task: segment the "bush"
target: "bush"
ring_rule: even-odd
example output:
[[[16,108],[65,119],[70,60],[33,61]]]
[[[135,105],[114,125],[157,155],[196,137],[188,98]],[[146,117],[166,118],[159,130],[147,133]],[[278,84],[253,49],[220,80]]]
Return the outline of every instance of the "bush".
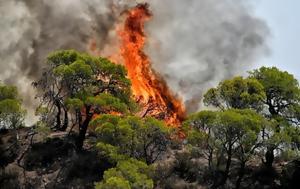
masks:
[[[295,160],[300,157],[300,155],[299,151],[288,149],[283,152],[282,153],[279,159],[283,161],[290,161]]]

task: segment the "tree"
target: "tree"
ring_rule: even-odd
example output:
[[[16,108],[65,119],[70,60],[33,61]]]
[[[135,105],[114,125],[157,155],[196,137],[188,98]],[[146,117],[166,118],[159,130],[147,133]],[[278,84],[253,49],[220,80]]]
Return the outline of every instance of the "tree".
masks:
[[[294,136],[299,135],[298,129],[290,128],[288,127],[294,127],[300,123],[299,115],[300,111],[300,90],[298,81],[294,77],[294,76],[285,71],[281,71],[275,67],[262,67],[251,72],[249,78],[255,78],[263,85],[266,96],[263,101],[266,107],[265,114],[266,118],[272,119],[277,122],[276,132],[273,132],[274,135],[271,135],[272,139],[277,138],[276,143],[269,143],[268,148],[266,154],[266,160],[265,164],[270,167],[272,165],[274,158],[274,151],[280,144],[284,143],[289,143],[287,135]],[[293,136],[294,142],[298,143],[299,138]],[[287,139],[287,141],[281,140],[283,139]]]
[[[261,109],[263,104],[262,102],[265,97],[264,88],[256,79],[250,78],[235,77],[235,78],[221,82],[216,88],[210,88],[204,96],[204,101],[203,99],[205,105],[210,105],[214,106],[223,110],[231,108],[242,109],[249,108],[257,110]]]
[[[217,185],[224,184],[228,177],[230,170],[232,158],[235,157],[240,160],[240,166],[239,177],[236,184],[238,188],[245,171],[245,163],[251,158],[255,151],[255,149],[262,145],[259,135],[263,126],[267,123],[264,118],[253,110],[246,109],[242,110],[236,109],[228,109],[230,110],[218,111],[206,111],[200,112],[189,117],[185,123],[185,127],[189,127],[187,142],[192,145],[192,147],[203,149],[207,151],[208,163],[209,168],[212,169],[213,159],[217,160],[216,166],[218,169],[220,161],[219,158],[226,154],[226,163],[224,173],[224,177],[221,183],[214,183]],[[219,157],[213,158],[214,154]]]
[[[272,123],[268,122],[264,117],[257,113],[253,111],[249,110],[234,110],[238,113],[242,115],[242,122],[243,126],[241,129],[241,131],[238,136],[237,139],[235,146],[235,154],[240,163],[240,169],[238,173],[238,177],[236,183],[236,188],[239,188],[245,172],[246,163],[252,158],[258,148],[262,147],[265,143],[261,139],[260,134],[265,127],[270,128],[272,128]]]
[[[202,111],[193,114],[189,116],[187,120],[183,123],[183,128],[187,134],[187,139],[188,143],[192,145],[194,147],[196,147],[196,151],[198,148],[204,154],[208,161],[208,166],[211,171],[213,168],[213,157],[218,147],[217,148],[218,143],[217,142],[211,134],[213,128],[216,120],[216,116],[217,116],[216,112],[210,111]],[[204,150],[201,149],[206,149]]]
[[[145,161],[147,164],[151,164],[154,162],[166,151],[169,144],[169,140],[170,130],[164,123],[153,118],[149,117],[143,119],[138,117],[132,116],[122,117],[115,115],[102,115],[92,121],[91,124],[95,127],[98,134],[98,139],[102,146],[109,147],[109,146],[103,144],[108,144],[117,149],[117,153],[125,155]]]
[[[267,68],[269,67],[262,67],[251,72],[250,73],[250,78],[254,78],[258,80],[263,86],[266,97],[263,102],[268,107],[269,115],[274,116],[280,115],[286,119],[291,120],[296,117],[294,117],[295,113],[299,113],[293,108],[299,107],[300,97],[300,90],[298,82],[294,77],[294,76],[285,71],[281,71],[275,67]]]
[[[135,159],[130,158],[130,159],[120,161],[115,168],[112,168],[104,172],[104,176],[102,181],[96,184],[95,188],[98,189],[108,189],[112,188],[119,189],[141,189],[139,188],[147,189],[151,189],[155,186],[151,178],[152,173],[153,171],[152,167],[142,162]]]
[[[21,99],[19,98],[17,88],[13,86],[7,86],[0,84],[0,129],[16,129],[24,125],[24,119],[26,111],[21,107]]]
[[[75,117],[75,124],[79,126],[79,133],[76,144],[79,150],[82,148],[89,123],[96,114],[115,112],[125,113],[131,110],[133,107],[131,99],[130,82],[126,76],[127,72],[123,66],[115,64],[104,58],[98,57],[94,57],[71,50],[64,50],[55,52],[49,55],[47,59],[47,66],[40,79],[32,84],[39,90],[38,96],[41,100],[41,105],[47,108],[50,113],[56,114],[56,129],[64,130],[69,126],[70,116]],[[62,116],[64,120],[64,125],[61,124]]]
[[[274,158],[274,150],[283,144],[288,144],[290,140],[286,132],[293,137],[293,141],[299,141],[299,138],[291,131],[300,133],[298,131],[287,127],[298,124],[300,107],[299,104],[299,96],[300,92],[297,80],[289,73],[280,71],[276,68],[269,68],[264,67],[250,72],[250,76],[244,80],[242,77],[236,77],[232,79],[223,81],[215,88],[210,89],[204,96],[204,103],[207,105],[211,105],[223,110],[231,108],[242,109],[249,108],[259,112],[274,123],[278,123],[278,127],[269,127],[268,130],[263,129],[262,138],[266,139],[265,143],[267,146],[267,151],[265,155],[266,160],[265,164],[270,167],[272,165]],[[278,131],[274,133],[271,129],[274,129]]]

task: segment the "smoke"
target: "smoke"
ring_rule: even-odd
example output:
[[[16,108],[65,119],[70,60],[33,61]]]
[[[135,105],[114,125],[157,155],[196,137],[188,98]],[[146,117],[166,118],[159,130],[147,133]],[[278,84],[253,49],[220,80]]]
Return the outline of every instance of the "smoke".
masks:
[[[50,52],[60,49],[77,49],[75,50],[86,52],[89,41],[92,37],[96,42],[98,49],[105,49],[107,45],[111,44],[117,39],[113,32],[121,11],[125,10],[127,5],[121,2],[110,0],[50,0],[9,0],[0,0],[0,28],[0,53],[1,57],[0,62],[0,79],[3,83],[16,85],[19,89],[26,107],[29,111],[29,120],[33,118],[35,108],[38,102],[34,99],[35,93],[34,89],[31,87],[31,83],[39,77],[45,65],[45,59]]]
[[[153,0],[148,1],[154,16],[147,26],[147,31],[150,38],[147,50],[154,64],[154,69],[164,77],[173,90],[184,98],[190,110],[195,110],[204,90],[214,85],[221,80],[241,73],[250,66],[262,55],[266,52],[266,38],[269,32],[265,23],[253,15],[243,0],[191,0],[187,1],[179,0]],[[37,103],[34,99],[35,92],[30,83],[39,77],[45,64],[45,59],[49,52],[60,49],[74,49],[85,52],[89,50],[88,45],[92,39],[99,51],[105,56],[117,52],[118,42],[115,29],[121,20],[120,16],[127,8],[135,5],[136,1],[128,0],[25,0],[0,0],[0,57],[0,80],[5,83],[16,85],[19,89],[26,107],[33,110]],[[32,118],[33,111],[28,113]]]
[[[269,34],[269,29],[264,21],[255,17],[251,11],[251,7],[247,1],[239,0],[191,0],[187,1],[177,0],[152,0],[151,5],[154,17],[147,28],[152,39],[148,48],[148,52],[154,64],[154,68],[160,72],[174,91],[183,97],[189,111],[194,111],[198,109],[200,100],[204,92],[209,88],[216,85],[220,81],[231,77],[238,74],[244,74],[245,71],[251,68],[258,58],[268,53],[267,41]]]

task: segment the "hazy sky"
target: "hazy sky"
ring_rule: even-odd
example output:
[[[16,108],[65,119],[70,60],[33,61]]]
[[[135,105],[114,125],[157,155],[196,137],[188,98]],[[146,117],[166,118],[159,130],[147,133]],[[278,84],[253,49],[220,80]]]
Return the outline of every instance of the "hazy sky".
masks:
[[[270,41],[270,46],[272,53],[270,56],[264,59],[260,63],[260,65],[273,65],[285,70],[295,75],[300,80],[300,18],[300,0],[254,0],[255,4],[255,10],[259,16],[266,20],[271,30],[272,34]]]

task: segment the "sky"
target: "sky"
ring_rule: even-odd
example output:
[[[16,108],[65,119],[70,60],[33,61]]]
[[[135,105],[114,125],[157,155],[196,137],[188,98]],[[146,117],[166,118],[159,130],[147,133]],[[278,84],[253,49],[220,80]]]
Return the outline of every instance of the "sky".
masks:
[[[259,62],[259,65],[275,66],[281,69],[289,72],[295,75],[298,80],[300,80],[300,39],[300,0],[255,0],[255,11],[257,15],[265,20],[269,26],[271,31],[271,36],[269,40],[269,46],[271,50],[271,54],[267,57],[263,59]]]

